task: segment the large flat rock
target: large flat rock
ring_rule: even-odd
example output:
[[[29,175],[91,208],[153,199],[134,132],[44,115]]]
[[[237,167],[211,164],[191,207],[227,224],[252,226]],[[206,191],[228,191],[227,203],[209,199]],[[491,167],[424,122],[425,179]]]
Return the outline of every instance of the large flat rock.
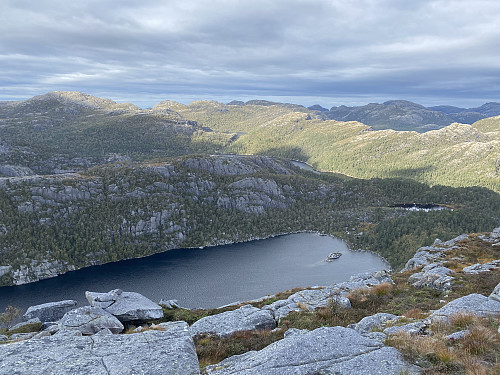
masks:
[[[137,321],[146,321],[158,319],[163,317],[163,311],[161,307],[144,296],[135,292],[125,292],[119,289],[116,289],[106,293],[91,292],[87,291],[85,295],[91,306],[99,307],[115,316],[122,322]]]
[[[228,311],[220,314],[204,317],[193,324],[190,328],[190,330],[193,336],[198,334],[207,333],[214,333],[220,336],[226,336],[239,331],[244,331],[260,329],[274,329],[276,326],[276,322],[271,312],[266,310],[259,309],[250,305],[246,305],[233,311]]]
[[[23,317],[25,321],[37,318],[43,322],[47,322],[56,321],[62,318],[65,313],[75,308],[77,302],[73,300],[62,300],[64,301],[52,302],[46,303],[29,307]]]
[[[172,325],[167,331],[149,331],[142,333],[124,335],[98,334],[91,336],[79,336],[77,332],[65,331],[52,336],[39,339],[32,339],[20,342],[0,345],[0,374],[25,375],[41,374],[48,375],[130,375],[134,374],[155,375],[192,375],[199,374],[199,365],[195,350],[193,341],[188,331],[187,324],[182,325]]]
[[[328,374],[350,374],[355,375],[372,374],[389,375],[402,373],[407,369],[409,374],[418,373],[418,368],[407,364],[396,349],[390,347],[386,347],[379,341],[364,337],[352,329],[341,327],[324,327],[308,332],[298,332],[270,345],[262,350],[231,357],[215,365],[207,367],[207,373],[215,375],[279,375]]]
[[[492,298],[489,298],[479,294],[474,293],[451,301],[441,308],[433,312],[429,317],[430,321],[437,320],[441,320],[449,318],[452,314],[465,313],[483,317],[499,315],[500,313],[500,302]]]

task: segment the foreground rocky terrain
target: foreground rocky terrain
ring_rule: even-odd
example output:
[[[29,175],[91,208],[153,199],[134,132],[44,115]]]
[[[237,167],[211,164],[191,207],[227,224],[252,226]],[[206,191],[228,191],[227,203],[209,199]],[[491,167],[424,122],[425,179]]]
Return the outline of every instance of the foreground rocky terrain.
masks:
[[[190,310],[179,307],[174,300],[161,301],[161,306],[136,293],[114,290],[107,293],[86,292],[89,306],[76,307],[74,301],[63,301],[30,307],[24,316],[24,322],[4,331],[0,339],[0,374],[134,374],[260,374],[375,374],[496,373],[500,367],[498,361],[500,337],[500,227],[489,233],[464,235],[446,242],[436,240],[433,245],[420,249],[400,273],[389,274],[385,271],[352,276],[349,282],[282,293],[243,303],[239,303],[211,310]]]

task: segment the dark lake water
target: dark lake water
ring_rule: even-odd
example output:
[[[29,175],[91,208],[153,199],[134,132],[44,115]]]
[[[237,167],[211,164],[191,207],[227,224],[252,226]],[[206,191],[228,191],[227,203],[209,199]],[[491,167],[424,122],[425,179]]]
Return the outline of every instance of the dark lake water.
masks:
[[[89,267],[35,283],[18,286],[0,288],[0,312],[9,304],[24,309],[32,305],[67,299],[77,299],[79,307],[88,304],[84,297],[85,290],[104,292],[118,288],[127,291],[138,292],[157,302],[161,299],[177,299],[180,305],[186,307],[216,307],[233,302],[253,299],[295,287],[302,287],[318,285],[327,285],[348,280],[352,274],[388,268],[381,258],[371,253],[349,251],[345,243],[335,238],[311,233],[300,233],[243,243],[199,249],[182,249],[169,251],[144,258],[122,261],[99,266]],[[338,259],[329,263],[324,261],[330,252],[340,252],[344,254]]]

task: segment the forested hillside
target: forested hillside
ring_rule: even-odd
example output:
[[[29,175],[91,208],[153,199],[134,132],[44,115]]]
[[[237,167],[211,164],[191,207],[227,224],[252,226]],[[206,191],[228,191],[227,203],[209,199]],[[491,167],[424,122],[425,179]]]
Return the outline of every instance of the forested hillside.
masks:
[[[353,246],[375,251],[386,257],[394,267],[401,266],[419,246],[437,237],[446,239],[464,232],[483,231],[499,223],[500,195],[481,188],[456,189],[444,187],[431,188],[415,182],[396,180],[360,180],[303,171],[286,161],[262,157],[188,156],[157,163],[118,163],[99,166],[78,174],[5,178],[0,181],[0,222],[2,245],[0,270],[3,284],[31,282],[85,266],[141,256],[175,248],[206,246],[241,241],[297,231],[321,231],[347,239]],[[449,208],[441,211],[411,212],[392,206],[408,202],[443,204]]]
[[[175,248],[208,246],[298,231],[320,231],[346,239],[353,248],[369,249],[381,254],[396,268],[401,266],[417,248],[439,237],[445,240],[465,232],[489,231],[500,223],[500,117],[484,119],[472,125],[456,124],[421,134],[416,132],[376,131],[361,123],[326,120],[315,112],[300,106],[259,101],[240,103],[195,102],[189,105],[166,101],[146,110],[131,105],[71,92],[55,92],[19,102],[1,103],[0,108],[0,176],[0,263],[0,285],[21,284],[49,277],[89,265],[142,256]],[[445,210],[412,212],[394,206],[409,203],[442,205]],[[285,159],[302,160],[327,173],[320,174],[301,170]],[[227,154],[250,154],[263,156],[240,156]]]

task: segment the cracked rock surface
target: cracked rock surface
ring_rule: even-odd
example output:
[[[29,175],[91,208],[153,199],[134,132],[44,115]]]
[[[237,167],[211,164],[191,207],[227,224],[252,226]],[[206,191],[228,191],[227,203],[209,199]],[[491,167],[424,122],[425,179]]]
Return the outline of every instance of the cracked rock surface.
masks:
[[[500,302],[493,298],[489,298],[477,293],[474,293],[454,300],[448,303],[441,308],[433,312],[428,318],[430,321],[443,320],[448,319],[451,315],[459,313],[467,313],[483,317],[499,315],[500,313]]]
[[[207,373],[217,375],[267,375],[332,374],[380,374],[388,375],[401,373],[407,370],[409,374],[418,374],[418,368],[407,364],[396,349],[384,346],[380,341],[364,337],[352,329],[341,327],[322,327],[313,331],[289,335],[283,339],[259,351],[254,351],[228,358],[218,364],[207,367]]]
[[[97,307],[86,306],[73,310],[72,310],[65,314],[58,324],[60,330],[75,330],[79,331],[83,334],[94,334],[104,329],[108,329],[113,333],[119,333],[123,331],[124,327],[118,319],[109,313],[102,309]]]
[[[101,308],[115,316],[122,322],[137,321],[145,321],[158,319],[163,317],[163,310],[160,306],[139,293],[133,292],[125,292],[119,289],[115,289],[107,293],[100,293],[87,291],[85,295],[91,306],[95,306]]]
[[[276,322],[271,312],[266,310],[259,309],[250,305],[246,305],[233,311],[229,311],[219,314],[205,317],[195,322],[190,328],[191,333],[193,336],[198,334],[211,332],[216,334],[219,336],[226,336],[238,331],[242,331],[260,329],[274,329],[276,326]]]
[[[99,334],[92,336],[83,336],[79,333],[74,331],[63,331],[53,336],[28,340],[7,345],[0,345],[0,374],[30,375],[34,374],[67,375],[85,374],[100,375],[129,375],[136,374],[159,375],[199,375],[199,365],[195,350],[193,341],[188,331],[187,324],[182,325],[174,325],[165,331],[149,331],[138,334],[121,335]]]
[[[73,300],[62,300],[64,301],[52,302],[46,303],[29,307],[23,317],[25,321],[32,319],[38,318],[40,321],[45,322],[56,321],[62,318],[64,315],[66,313],[72,309],[74,309],[77,304],[77,302]]]

